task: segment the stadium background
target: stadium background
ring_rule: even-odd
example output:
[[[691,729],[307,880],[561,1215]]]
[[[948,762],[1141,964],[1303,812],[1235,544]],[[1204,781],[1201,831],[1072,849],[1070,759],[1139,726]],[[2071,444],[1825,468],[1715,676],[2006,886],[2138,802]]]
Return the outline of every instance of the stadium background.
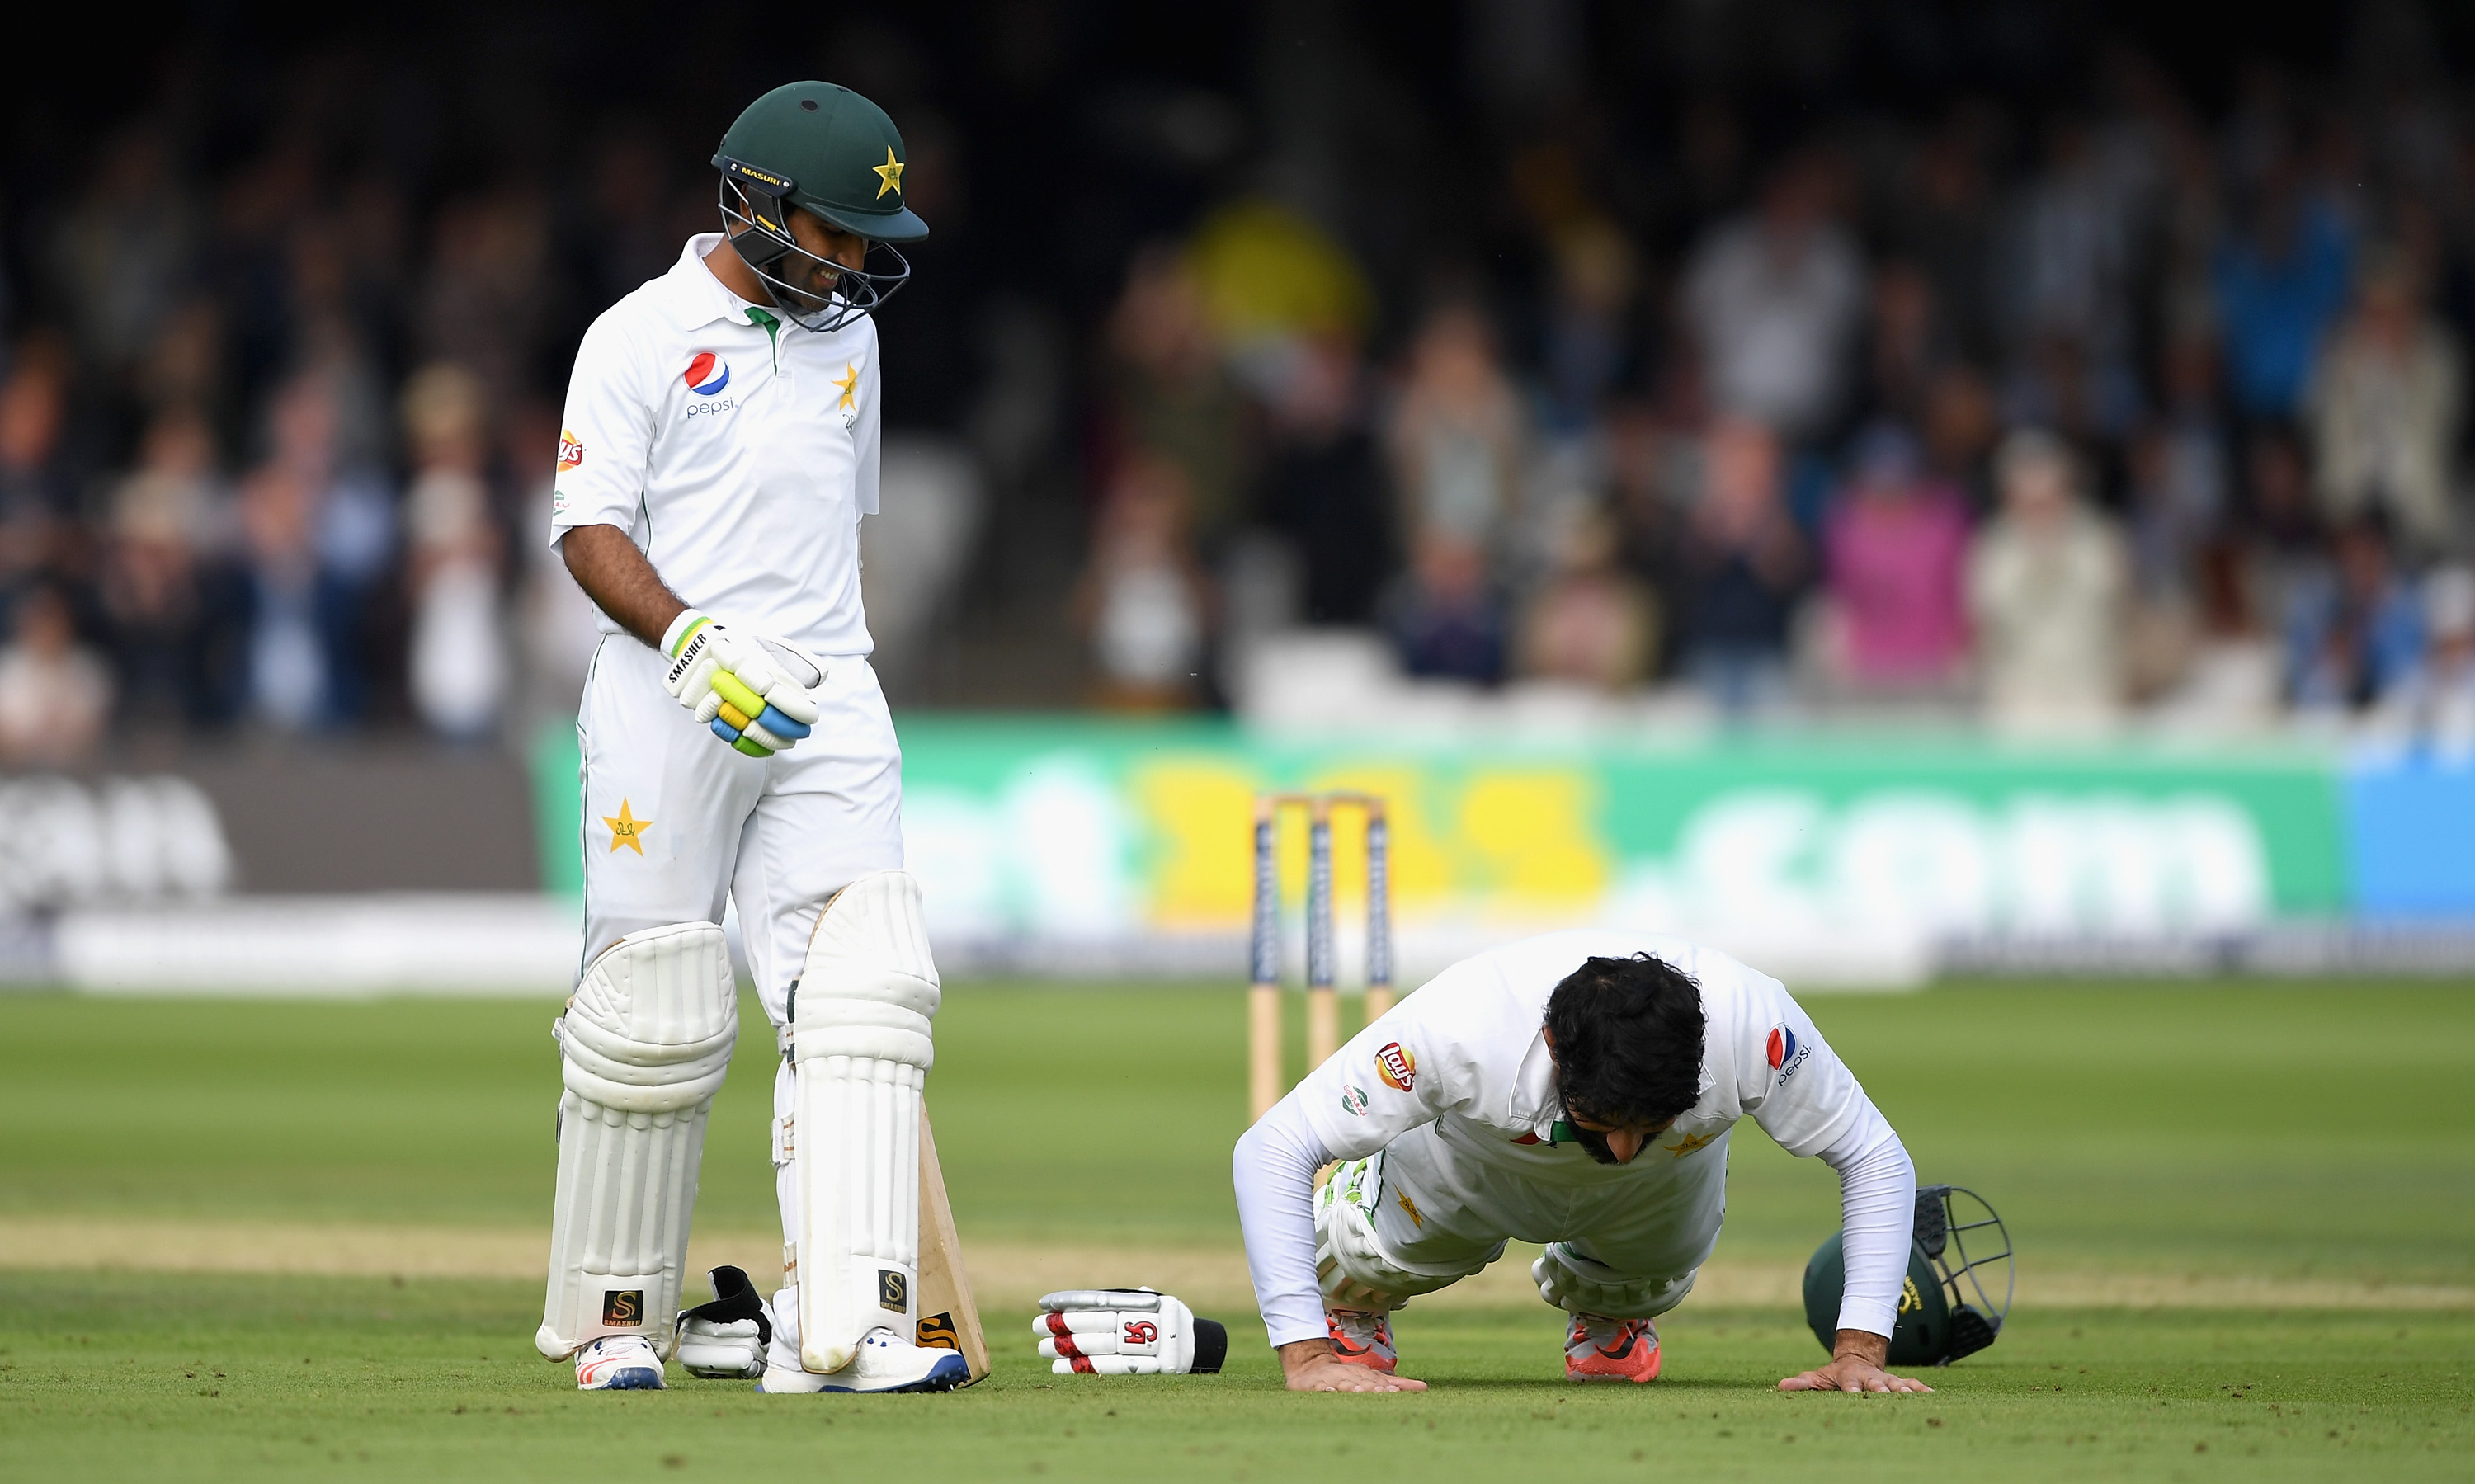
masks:
[[[204,3],[15,20],[0,133],[0,1478],[745,1476],[787,1467],[956,1477],[1262,1477],[1313,1451],[1378,1473],[1773,1476],[2304,1478],[2462,1476],[2475,1282],[2472,880],[2461,356],[2475,325],[2467,20],[2462,8],[1528,0],[1179,8],[998,0],[828,12],[726,6],[446,6],[317,13]],[[948,978],[931,1106],[997,1373],[940,1406],[796,1407],[717,1383],[588,1397],[523,1344],[539,1313],[555,1007],[576,961],[573,701],[588,628],[539,538],[566,360],[589,317],[713,222],[704,155],[746,97],[809,74],[865,88],[902,121],[931,240],[888,315],[889,498],[868,533],[870,613],[907,756],[907,823]],[[1932,985],[1806,1001],[1932,1179],[1983,1189],[2022,1239],[2021,1293],[2001,1341],[1899,1406],[1774,1392],[1818,1352],[1795,1311],[1802,1262],[1838,1213],[1828,1176],[1749,1133],[1731,1146],[1728,1226],[1649,1390],[1567,1387],[1521,1252],[1401,1321],[1429,1399],[1287,1398],[1260,1342],[1225,1171],[1243,1115],[1243,806],[1254,788],[1334,783],[1390,794],[1407,969],[1533,925],[1621,917],[1706,935],[1808,989]],[[2100,645],[2010,668],[1998,591],[1969,611],[1961,574],[2014,536],[1996,449],[2037,427],[2068,440],[2095,514],[2061,523],[2107,582],[2062,606]],[[1021,1321],[1051,1287],[1152,1280],[1238,1324],[1229,1374],[1095,1391],[1051,1380]],[[717,1102],[690,1263],[774,1261],[769,1057],[741,1056]],[[460,637],[503,659],[494,674],[424,663]]]
[[[1534,925],[1624,918],[1709,935],[1801,982],[1909,984],[1944,967],[2440,968],[2475,959],[2475,867],[2442,847],[2475,820],[2475,592],[2467,575],[2463,348],[2475,327],[2475,147],[2455,11],[2395,2],[2220,22],[2176,10],[2093,4],[1257,6],[1198,13],[1023,0],[802,25],[753,11],[453,7],[382,20],[178,9],[133,27],[104,89],[66,74],[22,81],[0,166],[0,760],[7,767],[0,961],[21,982],[555,985],[573,957],[573,703],[590,616],[540,540],[559,395],[581,328],[712,221],[703,155],[738,99],[806,72],[876,95],[906,127],[914,205],[937,229],[888,313],[888,510],[868,531],[870,611],[908,751],[912,848],[958,965],[1234,976],[1243,901],[1242,796],[1268,782],[1373,781],[1401,798],[1403,933],[1413,969]],[[2085,499],[2054,542],[2095,564],[2083,589],[2033,595],[1969,574],[2036,542],[2002,474],[2004,439],[2025,428],[2063,439]],[[2041,626],[2097,642],[2021,646]]]

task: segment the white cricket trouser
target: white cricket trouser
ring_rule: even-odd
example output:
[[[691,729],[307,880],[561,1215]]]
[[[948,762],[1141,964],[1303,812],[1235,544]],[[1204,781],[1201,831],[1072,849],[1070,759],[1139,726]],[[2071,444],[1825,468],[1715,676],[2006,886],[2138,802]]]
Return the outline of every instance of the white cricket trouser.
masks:
[[[1605,1279],[1662,1285],[1686,1282],[1707,1259],[1719,1236],[1725,1208],[1727,1135],[1679,1157],[1654,1143],[1629,1166],[1602,1166],[1582,1156],[1552,1162],[1526,1157],[1457,1128],[1449,1118],[1414,1129],[1382,1151],[1383,1198],[1370,1213],[1375,1235],[1385,1255],[1403,1269],[1439,1280],[1435,1288],[1478,1272],[1501,1256],[1507,1239],[1542,1244],[1558,1242],[1606,1269]]]
[[[788,1021],[790,985],[800,973],[822,904],[863,872],[902,867],[899,750],[885,698],[865,658],[832,657],[819,694],[821,714],[808,738],[771,759],[749,758],[722,742],[666,692],[656,652],[631,638],[608,636],[601,642],[587,680],[577,725],[582,747],[585,963],[625,934],[668,923],[723,919],[725,896],[735,902],[750,969],[767,1016],[777,1029]],[[777,1062],[774,1093],[776,1185],[787,1251],[800,1238],[796,1173],[780,1142],[793,1086],[789,1062]]]
[[[777,1028],[786,1021],[788,987],[799,972],[824,900],[863,872],[902,867],[899,750],[884,696],[865,658],[831,658],[820,696],[821,715],[810,737],[769,760],[746,757],[721,742],[667,693],[657,653],[630,637],[604,637],[587,680],[578,719],[583,762],[584,963],[627,933],[664,924],[723,918],[726,894],[736,905],[749,965],[767,1015]]]

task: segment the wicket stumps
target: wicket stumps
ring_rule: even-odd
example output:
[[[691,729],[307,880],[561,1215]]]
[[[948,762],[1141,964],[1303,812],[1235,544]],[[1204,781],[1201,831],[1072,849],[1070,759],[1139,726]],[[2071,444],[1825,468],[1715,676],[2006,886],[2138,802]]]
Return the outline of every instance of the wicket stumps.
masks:
[[[1364,818],[1366,868],[1366,1019],[1371,1022],[1393,1005],[1388,884],[1388,834],[1384,798],[1366,793],[1268,793],[1258,797],[1254,814],[1254,903],[1250,942],[1249,1047],[1250,1117],[1260,1118],[1283,1094],[1280,882],[1277,850],[1280,815],[1287,808],[1304,808],[1309,819],[1309,865],[1307,888],[1307,1029],[1309,1067],[1319,1065],[1338,1050],[1341,1040],[1335,979],[1332,824],[1334,811],[1356,809]]]

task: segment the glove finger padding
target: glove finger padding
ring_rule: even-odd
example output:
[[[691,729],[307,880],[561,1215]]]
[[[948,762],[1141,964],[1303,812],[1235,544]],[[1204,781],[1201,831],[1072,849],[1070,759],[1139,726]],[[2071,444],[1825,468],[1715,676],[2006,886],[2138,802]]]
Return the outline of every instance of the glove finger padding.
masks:
[[[794,677],[794,670],[811,670],[821,684],[823,668],[786,642],[746,638],[699,611],[684,610],[664,635],[662,650],[669,663],[663,679],[667,690],[721,741],[748,757],[770,757],[808,736],[821,710],[815,696]],[[785,658],[777,660],[770,648],[779,648]]]
[[[759,700],[768,697],[773,690],[787,684],[787,679],[766,653],[761,644],[741,644],[728,662],[728,667],[737,680]]]
[[[717,1296],[714,1301],[683,1312],[676,1323],[675,1354],[682,1367],[700,1378],[755,1379],[763,1375],[772,1329],[771,1316],[743,1269],[726,1266],[713,1269],[710,1276]]]
[[[1180,1300],[1147,1289],[1068,1290],[1045,1296],[1033,1326],[1042,1357],[1051,1360],[1057,1375],[1214,1374],[1220,1370],[1227,1352],[1227,1332],[1223,1325],[1196,1317]]]
[[[1095,1340],[1115,1335],[1124,1311],[1105,1310],[1080,1310],[1068,1312],[1045,1312],[1033,1320],[1033,1331],[1038,1337],[1070,1333],[1080,1341],[1087,1338]],[[1137,1311],[1146,1314],[1157,1311]]]
[[[821,659],[788,640],[759,635],[757,641],[785,677],[782,684],[766,692],[768,703],[798,727],[795,730],[769,718],[767,728],[782,736],[804,738],[821,716],[821,704],[816,693],[826,678],[827,668]]]
[[[1170,1374],[1158,1358],[1142,1358],[1109,1355],[1100,1357],[1070,1360],[1062,1358],[1052,1361],[1052,1373],[1060,1375],[1119,1375]]]
[[[787,682],[768,693],[769,706],[797,725],[797,736],[804,737],[821,717],[821,709],[816,697],[807,690]]]

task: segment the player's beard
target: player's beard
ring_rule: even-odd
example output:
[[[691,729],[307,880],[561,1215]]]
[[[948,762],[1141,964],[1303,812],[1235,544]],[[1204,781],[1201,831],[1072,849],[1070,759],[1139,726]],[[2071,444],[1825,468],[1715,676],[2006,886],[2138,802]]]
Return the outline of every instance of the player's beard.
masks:
[[[1622,1163],[1612,1152],[1605,1134],[1568,1123],[1568,1129],[1576,1142],[1598,1163],[1608,1166],[1615,1166]]]
[[[841,266],[802,254],[785,255],[776,272],[795,302],[793,307],[803,313],[821,313],[830,308],[840,281]]]
[[[1605,1134],[1581,1127],[1569,1099],[1565,1098],[1559,1083],[1557,1090],[1558,1101],[1564,1111],[1564,1123],[1573,1139],[1597,1162],[1603,1165],[1613,1166],[1622,1163],[1614,1155]]]

